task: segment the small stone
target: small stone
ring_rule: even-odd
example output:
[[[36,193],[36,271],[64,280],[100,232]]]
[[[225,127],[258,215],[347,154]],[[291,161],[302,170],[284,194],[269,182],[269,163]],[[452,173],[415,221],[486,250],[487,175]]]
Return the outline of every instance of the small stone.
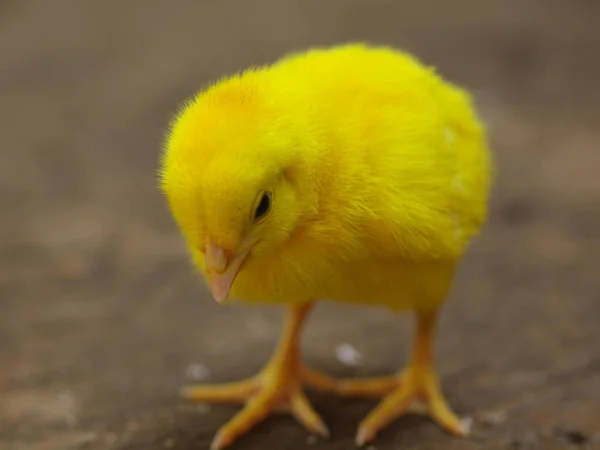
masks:
[[[473,422],[474,424],[473,418],[470,417],[466,417],[461,420],[461,424],[463,429],[467,435],[471,433],[473,426]]]
[[[483,426],[488,427],[498,426],[502,424],[506,421],[506,411],[490,411],[481,414],[480,420]]]
[[[188,366],[185,372],[187,378],[191,380],[200,381],[204,381],[208,379],[210,375],[208,368],[204,365],[199,363],[193,363]]]
[[[170,449],[174,447],[176,442],[175,439],[171,438],[166,438],[163,443],[163,447],[167,449]]]
[[[339,361],[343,364],[350,366],[359,366],[363,358],[362,354],[354,347],[347,343],[339,345],[336,349],[336,356]]]

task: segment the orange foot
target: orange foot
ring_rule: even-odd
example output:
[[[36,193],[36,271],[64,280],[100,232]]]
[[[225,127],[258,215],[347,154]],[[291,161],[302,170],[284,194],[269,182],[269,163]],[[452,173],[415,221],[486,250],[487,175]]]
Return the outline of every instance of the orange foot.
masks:
[[[234,383],[218,385],[203,385],[184,388],[183,394],[187,399],[211,402],[247,402],[244,408],[218,431],[211,445],[211,450],[220,450],[230,445],[240,436],[244,434],[257,424],[265,419],[275,410],[282,409],[289,412],[311,432],[325,437],[329,435],[328,429],[313,408],[302,390],[302,384],[308,384],[317,388],[322,387],[318,381],[324,376],[303,369],[295,370],[293,366],[274,361],[255,377],[250,379]]]
[[[219,450],[225,448],[266,418],[275,410],[283,409],[288,411],[311,432],[325,437],[329,434],[326,426],[311,405],[302,390],[303,384],[324,390],[333,390],[334,382],[325,375],[310,371],[301,365],[298,348],[298,341],[301,323],[310,306],[291,308],[284,334],[279,346],[269,364],[256,376],[247,380],[227,384],[194,386],[183,389],[183,394],[187,399],[211,402],[246,402],[245,407],[218,431],[211,445],[211,450]]]
[[[383,400],[360,424],[356,437],[356,445],[361,446],[373,440],[378,433],[395,419],[408,410],[413,403],[417,401],[425,402],[428,406],[430,415],[443,429],[456,436],[464,437],[468,435],[468,428],[449,407],[439,387],[435,374],[432,371],[411,367],[400,375],[394,377],[369,380],[346,381],[340,382],[336,390],[340,395],[349,396],[383,396]]]
[[[412,360],[406,369],[398,375],[367,380],[354,380],[338,381],[335,390],[341,396],[376,397],[383,397],[382,401],[360,424],[356,437],[356,444],[361,446],[373,440],[378,432],[409,409],[414,402],[419,400],[426,403],[429,408],[429,415],[444,429],[455,436],[466,437],[469,432],[469,427],[451,410],[440,389],[437,377],[431,361],[431,343],[435,321],[435,314],[421,314],[419,317],[417,339]]]

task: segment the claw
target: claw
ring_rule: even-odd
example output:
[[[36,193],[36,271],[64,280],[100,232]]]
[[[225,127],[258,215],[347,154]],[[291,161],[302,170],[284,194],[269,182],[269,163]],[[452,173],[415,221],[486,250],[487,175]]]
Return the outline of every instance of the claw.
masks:
[[[309,431],[327,438],[329,436],[329,432],[324,423],[315,411],[303,392],[297,391],[291,400],[291,411],[295,418],[306,427]]]

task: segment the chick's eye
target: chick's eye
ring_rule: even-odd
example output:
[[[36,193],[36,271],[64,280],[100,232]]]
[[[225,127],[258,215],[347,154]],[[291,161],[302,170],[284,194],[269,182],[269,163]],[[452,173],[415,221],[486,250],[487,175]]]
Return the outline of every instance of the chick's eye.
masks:
[[[271,205],[271,194],[267,192],[262,194],[261,199],[255,211],[255,221],[265,216],[269,212]]]

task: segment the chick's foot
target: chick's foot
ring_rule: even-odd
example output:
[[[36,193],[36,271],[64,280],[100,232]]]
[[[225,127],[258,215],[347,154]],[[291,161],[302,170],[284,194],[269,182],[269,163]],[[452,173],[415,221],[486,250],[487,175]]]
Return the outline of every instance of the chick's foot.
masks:
[[[361,446],[374,439],[378,432],[409,409],[417,401],[423,402],[429,407],[429,416],[444,429],[453,435],[463,437],[468,435],[468,426],[451,410],[440,388],[437,375],[433,366],[431,354],[436,318],[436,312],[418,314],[417,334],[412,358],[406,369],[399,374],[394,376],[362,380],[343,380],[338,382],[335,388],[336,394],[344,396],[371,397],[383,397],[382,401],[362,422],[359,427],[356,438],[357,445]]]
[[[361,446],[373,440],[378,432],[406,411],[417,401],[424,402],[428,407],[430,417],[448,432],[456,436],[464,437],[468,435],[468,428],[455,413],[451,410],[440,389],[436,375],[432,369],[411,366],[402,374],[388,380],[376,380],[372,383],[365,379],[364,389],[359,393],[375,394],[375,389],[368,391],[372,388],[377,388],[384,392],[394,383],[397,387],[387,394],[379,405],[367,415],[360,425],[356,437],[356,445]],[[356,388],[361,387],[357,383]]]
[[[211,450],[220,450],[230,445],[239,437],[249,431],[276,410],[288,411],[311,432],[327,437],[328,433],[327,428],[302,391],[303,384],[324,390],[332,390],[335,382],[326,376],[303,367],[300,361],[298,346],[300,327],[305,314],[308,310],[308,306],[291,308],[281,342],[268,365],[256,376],[250,379],[234,383],[215,385],[201,385],[184,388],[183,395],[191,400],[214,402],[246,402],[246,406],[218,431],[211,445]]]
[[[327,377],[305,369],[298,369],[280,362],[273,362],[254,378],[238,382],[218,385],[201,385],[184,388],[182,394],[190,400],[213,402],[246,402],[244,408],[219,430],[212,443],[211,450],[218,450],[226,447],[257,424],[265,419],[273,412],[277,410],[282,410],[290,413],[311,432],[325,437],[329,434],[327,428],[306,397],[302,389],[302,384],[309,384],[317,388],[325,388],[322,384]]]

